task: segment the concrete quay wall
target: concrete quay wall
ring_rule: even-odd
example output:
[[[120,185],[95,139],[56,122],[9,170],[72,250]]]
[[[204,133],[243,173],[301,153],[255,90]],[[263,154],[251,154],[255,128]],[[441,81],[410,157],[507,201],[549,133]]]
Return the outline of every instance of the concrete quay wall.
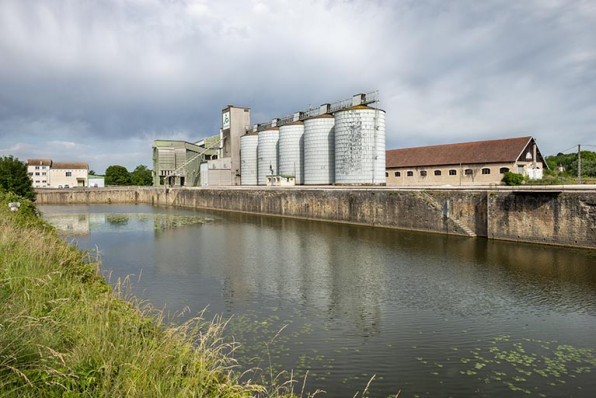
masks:
[[[37,202],[41,204],[132,204],[137,203],[230,211],[400,229],[469,236],[476,236],[494,239],[589,248],[596,249],[596,190],[578,190],[572,191],[558,190],[488,189],[342,188],[335,187],[305,188],[222,187],[214,188],[181,188],[171,189],[135,187],[56,190],[43,189],[37,190]]]

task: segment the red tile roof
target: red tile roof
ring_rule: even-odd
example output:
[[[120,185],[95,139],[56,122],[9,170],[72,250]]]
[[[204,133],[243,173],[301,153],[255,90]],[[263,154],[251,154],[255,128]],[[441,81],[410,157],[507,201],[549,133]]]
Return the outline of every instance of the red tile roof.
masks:
[[[499,163],[515,162],[532,139],[532,136],[516,138],[462,143],[411,148],[390,150],[386,150],[386,168],[392,168],[430,166],[468,164]]]

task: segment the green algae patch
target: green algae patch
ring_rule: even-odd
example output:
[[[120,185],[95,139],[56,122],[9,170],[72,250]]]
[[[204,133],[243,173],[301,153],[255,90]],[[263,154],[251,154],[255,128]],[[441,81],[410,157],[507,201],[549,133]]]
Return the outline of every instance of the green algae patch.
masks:
[[[460,357],[448,357],[447,361],[458,361],[462,367],[458,372],[465,377],[473,377],[487,384],[500,383],[512,391],[527,394],[537,393],[541,396],[548,396],[548,389],[565,385],[581,374],[591,373],[596,367],[596,359],[595,350],[591,348],[579,348],[553,341],[523,338],[517,341],[508,336],[499,336],[489,341],[487,348],[476,348],[468,351],[468,353]],[[438,369],[432,371],[433,375],[444,373],[446,378],[450,369]],[[462,354],[465,350],[452,350]],[[421,358],[415,358],[421,362]]]

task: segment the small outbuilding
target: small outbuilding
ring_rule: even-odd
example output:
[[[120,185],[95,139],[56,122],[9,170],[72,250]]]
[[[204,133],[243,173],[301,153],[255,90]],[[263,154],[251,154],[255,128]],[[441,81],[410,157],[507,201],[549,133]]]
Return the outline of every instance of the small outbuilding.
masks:
[[[387,185],[398,186],[434,186],[447,185],[456,186],[500,184],[504,172],[511,172],[521,174],[532,179],[542,179],[543,171],[547,166],[538,148],[534,138],[529,136],[516,138],[462,143],[390,150],[386,151],[386,177]]]

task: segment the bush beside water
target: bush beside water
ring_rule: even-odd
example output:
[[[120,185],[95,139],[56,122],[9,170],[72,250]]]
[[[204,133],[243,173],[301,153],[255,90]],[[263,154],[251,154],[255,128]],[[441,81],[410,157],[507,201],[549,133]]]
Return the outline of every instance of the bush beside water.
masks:
[[[216,397],[277,396],[289,391],[279,387],[267,389],[263,386],[240,380],[240,375],[234,372],[235,362],[229,355],[234,347],[223,342],[221,334],[224,325],[220,320],[207,321],[199,317],[180,325],[171,325],[150,306],[124,294],[121,282],[112,289],[98,273],[99,260],[88,253],[72,247],[58,237],[54,229],[39,218],[36,209],[31,202],[10,194],[0,193],[0,396],[39,397],[78,397],[89,396],[122,397],[126,396],[159,397],[209,396]],[[7,203],[18,200],[22,205],[18,212],[9,211]]]

